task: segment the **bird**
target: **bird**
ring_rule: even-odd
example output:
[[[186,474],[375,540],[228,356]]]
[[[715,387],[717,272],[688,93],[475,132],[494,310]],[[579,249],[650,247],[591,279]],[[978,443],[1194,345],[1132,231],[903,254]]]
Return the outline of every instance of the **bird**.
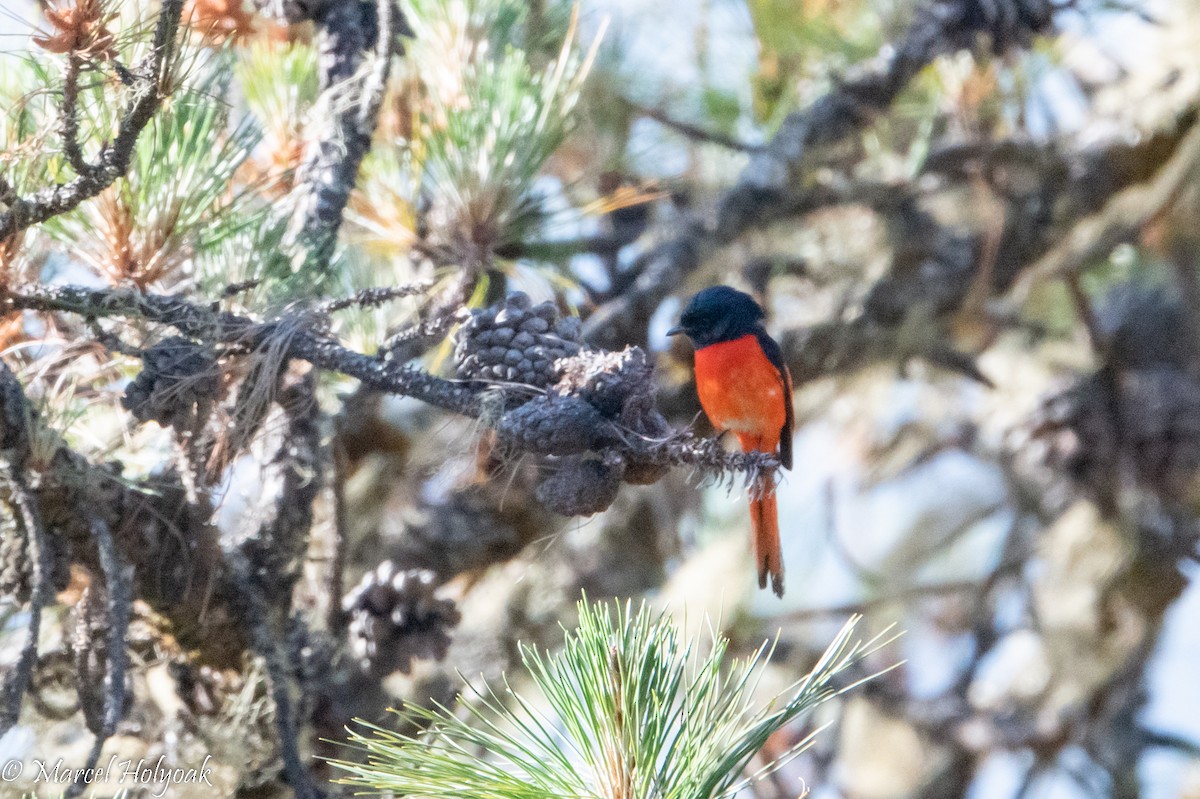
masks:
[[[780,347],[763,326],[765,311],[750,295],[722,284],[699,291],[683,310],[678,325],[668,331],[668,335],[686,334],[695,346],[694,364],[697,393],[706,417],[720,434],[734,432],[743,451],[761,451],[776,455],[783,468],[791,469],[794,421],[792,380]],[[750,508],[753,548],[760,588],[766,588],[768,577],[774,594],[782,598],[784,569],[780,544],[774,474],[761,476],[751,492]]]

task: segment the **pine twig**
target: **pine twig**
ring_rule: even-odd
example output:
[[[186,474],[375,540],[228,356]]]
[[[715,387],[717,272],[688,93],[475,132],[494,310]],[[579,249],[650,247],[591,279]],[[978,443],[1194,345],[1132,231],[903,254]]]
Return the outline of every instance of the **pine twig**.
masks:
[[[752,145],[728,135],[705,129],[693,124],[676,119],[661,109],[633,104],[637,112],[677,132],[690,139],[714,144],[737,151],[751,153],[757,152],[763,149],[763,145]]]
[[[463,269],[447,286],[422,309],[423,319],[395,332],[379,346],[375,357],[401,362],[409,361],[421,356],[447,336],[455,323],[459,321],[462,311],[478,282],[478,273],[474,270]]]
[[[222,299],[228,299],[256,288],[263,283],[262,279],[256,278],[236,282],[226,285],[219,294]]]
[[[82,57],[73,51],[66,54],[68,59],[61,110],[60,135],[62,139],[64,152],[71,167],[81,176],[90,174],[93,168],[85,159],[78,138],[79,123],[78,106],[79,78],[83,63]]]
[[[425,294],[433,285],[427,282],[421,282],[392,287],[375,287],[362,290],[351,296],[325,302],[318,306],[316,310],[321,314],[330,314],[348,308],[357,306],[366,308],[382,306],[392,300]]]
[[[320,799],[324,796],[315,783],[300,753],[298,721],[291,691],[293,681],[286,657],[272,627],[272,620],[277,614],[271,607],[262,588],[254,578],[252,566],[242,552],[232,552],[228,557],[231,572],[243,593],[246,623],[250,626],[252,648],[263,660],[266,667],[268,685],[275,708],[274,716],[285,777],[295,793],[296,799]]]

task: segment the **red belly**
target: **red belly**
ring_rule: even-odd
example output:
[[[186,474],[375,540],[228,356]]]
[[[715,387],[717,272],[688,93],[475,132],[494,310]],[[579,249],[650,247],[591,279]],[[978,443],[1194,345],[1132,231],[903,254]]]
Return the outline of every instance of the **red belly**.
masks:
[[[786,421],[785,386],[779,371],[763,352],[755,336],[751,334],[737,339],[704,347],[695,353],[697,389],[701,404],[711,423],[719,431],[730,430],[737,433],[744,449],[757,449],[774,452],[779,443],[780,433]]]

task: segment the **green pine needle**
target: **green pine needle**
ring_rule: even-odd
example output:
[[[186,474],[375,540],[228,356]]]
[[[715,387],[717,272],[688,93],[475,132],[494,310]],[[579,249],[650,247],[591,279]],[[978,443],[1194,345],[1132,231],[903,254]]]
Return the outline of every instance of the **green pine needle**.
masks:
[[[276,133],[276,138],[281,139],[298,134],[319,93],[319,78],[316,52],[312,47],[299,42],[284,44],[256,41],[238,51],[234,70],[249,109],[258,118],[260,126]]]
[[[433,221],[448,241],[465,242],[485,250],[502,242],[520,241],[540,219],[532,187],[543,166],[571,130],[583,82],[595,57],[595,44],[587,53],[579,49],[574,21],[564,31],[557,55],[542,67],[527,51],[513,44],[526,12],[524,4],[513,0],[408,0],[404,8],[415,35],[410,44],[410,59],[421,66],[429,105],[417,136],[423,172],[434,199]]]
[[[239,192],[233,183],[235,174],[260,139],[260,131],[247,119],[232,125],[226,95],[229,74],[217,58],[184,89],[167,99],[161,112],[152,120],[135,151],[129,173],[98,198],[88,201],[71,213],[50,221],[46,227],[50,233],[72,247],[78,258],[116,282],[177,284],[182,278],[193,278],[207,256],[222,251],[225,242],[260,222],[247,203],[251,192]]]
[[[45,66],[29,55],[6,54],[5,68],[0,70],[0,100],[5,110],[0,116],[0,175],[18,195],[30,194],[40,189],[55,177],[55,158],[48,140],[53,134],[54,126],[46,120],[53,120],[55,97],[51,92],[44,89],[52,80]]]
[[[836,686],[833,679],[886,642],[878,637],[865,645],[851,640],[858,617],[848,622],[809,674],[762,707],[755,706],[755,691],[771,653],[766,644],[748,659],[727,659],[728,640],[715,636],[706,655],[697,641],[682,641],[674,624],[643,605],[638,611],[580,602],[578,629],[568,633],[561,652],[549,656],[525,645],[521,649],[522,664],[545,701],[519,693],[506,682],[502,694],[487,689],[458,716],[445,707],[413,708],[401,713],[405,727],[423,729],[423,733],[406,734],[362,721],[365,731],[351,731],[349,746],[365,754],[365,763],[337,760],[332,764],[351,775],[340,782],[377,792],[445,799],[562,799],[569,796],[605,799],[711,799],[728,796],[781,765],[812,739],[750,777],[742,775],[746,766],[774,732],[821,703],[854,686]]]

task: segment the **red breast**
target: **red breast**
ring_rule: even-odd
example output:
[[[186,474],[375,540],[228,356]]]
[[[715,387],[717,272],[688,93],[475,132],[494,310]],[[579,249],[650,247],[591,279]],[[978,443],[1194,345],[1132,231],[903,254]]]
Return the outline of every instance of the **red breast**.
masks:
[[[695,369],[698,395],[705,413],[716,428],[760,437],[761,443],[755,448],[773,452],[779,444],[780,433],[786,422],[785,382],[780,372],[767,356],[753,333],[738,338],[708,345],[695,352]]]

